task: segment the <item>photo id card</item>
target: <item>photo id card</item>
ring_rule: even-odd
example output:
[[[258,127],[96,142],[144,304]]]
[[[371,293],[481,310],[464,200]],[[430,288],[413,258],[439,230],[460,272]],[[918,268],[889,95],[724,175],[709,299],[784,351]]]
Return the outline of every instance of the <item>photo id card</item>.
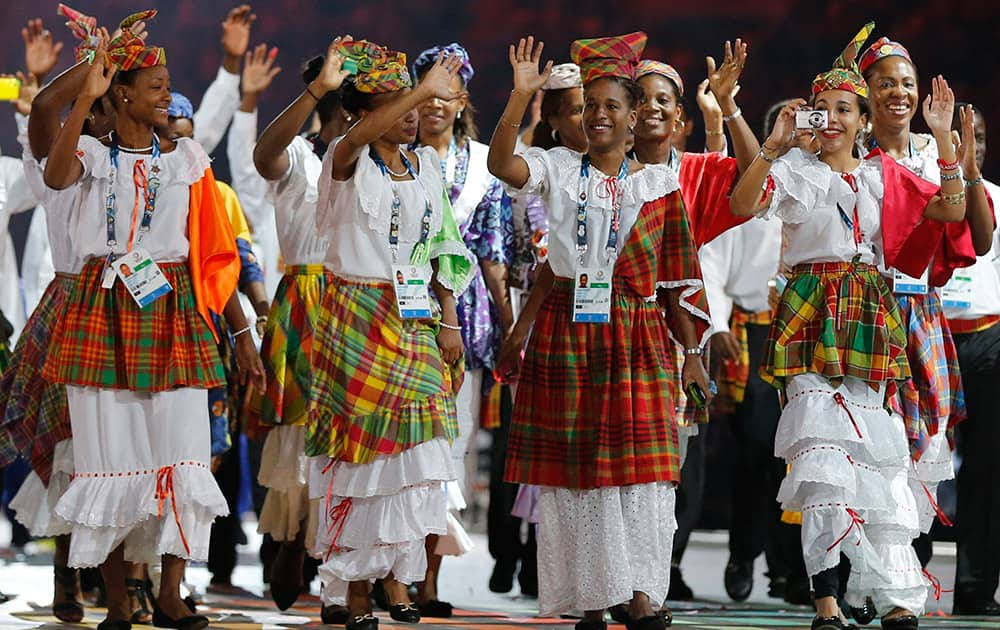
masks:
[[[172,286],[147,251],[143,249],[136,249],[120,257],[111,263],[117,275],[124,283],[128,291],[141,309],[145,307],[172,290]]]
[[[927,293],[928,289],[928,271],[926,268],[920,278],[911,277],[897,270],[893,269],[893,292],[897,294],[918,295],[923,295]]]
[[[432,315],[427,282],[422,274],[421,267],[410,265],[392,265],[393,284],[398,310],[402,319],[430,319]]]
[[[602,267],[583,267],[578,269],[575,278],[574,290],[573,323],[608,323],[610,319],[612,272],[610,268]]]
[[[942,287],[940,296],[944,307],[959,309],[967,309],[972,307],[972,278],[967,269],[962,269],[954,272],[950,280]]]

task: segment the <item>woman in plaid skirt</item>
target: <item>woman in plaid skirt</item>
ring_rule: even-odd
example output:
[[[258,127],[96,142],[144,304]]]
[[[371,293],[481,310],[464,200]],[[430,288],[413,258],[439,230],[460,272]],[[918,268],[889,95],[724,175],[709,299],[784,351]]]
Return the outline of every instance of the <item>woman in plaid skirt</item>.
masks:
[[[956,306],[950,295],[944,306],[936,289],[947,284],[956,268],[970,266],[978,255],[986,255],[992,242],[993,216],[983,187],[973,187],[967,192],[968,220],[949,227],[925,279],[917,283],[901,278],[896,281],[896,295],[908,332],[907,355],[913,377],[900,387],[900,395],[892,400],[894,408],[904,419],[911,450],[910,483],[920,514],[920,531],[927,535],[939,511],[936,503],[937,487],[943,481],[954,478],[952,452],[954,427],[965,419],[967,414],[955,345],[944,311],[945,306]],[[859,67],[870,88],[872,107],[872,128],[867,144],[870,149],[880,148],[918,176],[934,184],[942,183],[936,139],[951,135],[951,121],[930,120],[940,128],[932,128],[934,135],[911,133],[910,126],[919,102],[916,70],[907,50],[900,44],[883,37],[872,44],[859,59]],[[974,179],[973,172],[977,171],[971,112],[960,111],[969,127],[963,140],[962,169],[967,182]],[[930,559],[930,538],[924,535],[918,553],[924,566]]]
[[[393,619],[414,624],[421,614],[409,601],[406,585],[423,579],[427,568],[426,537],[447,532],[447,496],[444,483],[455,479],[450,446],[457,427],[452,370],[459,374],[462,346],[454,300],[472,281],[474,261],[461,239],[443,188],[439,161],[433,148],[406,149],[416,138],[418,116],[415,108],[429,98],[457,99],[451,80],[462,62],[455,57],[439,56],[417,87],[412,86],[404,55],[363,40],[337,39],[328,50],[323,76],[345,78],[347,61],[358,73],[343,85],[343,106],[360,121],[328,149],[320,176],[316,216],[317,229],[330,243],[324,266],[334,274],[323,298],[312,356],[313,382],[306,436],[306,454],[316,456],[310,483],[310,495],[322,499],[315,551],[322,558],[323,604],[347,604],[351,616],[346,627],[361,630],[377,629],[378,621],[371,613],[370,581],[382,578]],[[440,315],[428,299],[431,288],[440,304]]]
[[[583,127],[590,144],[586,154],[559,147],[546,151],[534,148],[515,156],[516,128],[535,91],[546,81],[552,64],[539,71],[542,46],[529,38],[510,48],[515,88],[490,146],[490,171],[521,194],[540,194],[548,208],[550,273],[542,272],[512,333],[505,356],[513,357],[530,332],[516,395],[506,467],[507,481],[540,485],[538,543],[539,607],[543,616],[581,609],[586,612],[578,630],[603,630],[605,609],[628,601],[629,627],[654,630],[670,623],[654,611],[668,592],[674,517],[674,486],[679,480],[678,436],[674,413],[675,390],[673,340],[684,346],[683,382],[711,396],[701,356],[708,329],[708,313],[694,244],[676,177],[665,165],[642,165],[626,158],[625,150],[642,92],[633,79],[646,36],[642,32],[623,36],[573,42],[570,54],[581,69],[584,87]],[[497,367],[509,379],[518,371],[516,358]]]
[[[747,217],[762,210],[784,222],[784,262],[794,269],[773,320],[762,376],[783,389],[786,401],[775,437],[775,453],[791,465],[777,497],[784,509],[802,511],[803,556],[812,581],[817,612],[812,629],[837,630],[845,626],[836,598],[841,588],[837,567],[842,552],[851,560],[852,572],[846,587],[847,602],[860,607],[871,593],[885,629],[916,629],[927,596],[927,583],[910,543],[920,530],[914,497],[907,483],[908,451],[902,418],[886,411],[889,398],[910,374],[905,352],[906,332],[895,300],[877,268],[882,264],[918,274],[925,267],[941,236],[941,222],[962,221],[966,210],[960,181],[933,187],[879,152],[863,160],[858,141],[869,118],[867,86],[854,60],[875,24],[866,24],[837,59],[832,70],[815,77],[811,106],[827,114],[827,124],[797,126],[796,112],[807,104],[800,99],[785,107],[755,160],[734,189],[731,201],[733,212]],[[945,82],[937,78],[924,117],[935,122],[952,119],[953,95]],[[817,156],[790,146],[814,133],[821,147]],[[954,151],[949,138],[938,143],[942,155],[953,161]]]
[[[150,563],[162,557],[163,571],[154,619],[157,626],[192,629],[207,627],[207,618],[192,615],[180,597],[179,587],[186,560],[206,560],[211,523],[227,506],[209,470],[209,428],[205,416],[207,389],[223,383],[223,374],[209,322],[209,311],[223,312],[236,335],[237,356],[244,376],[253,371],[256,385],[262,388],[262,370],[234,289],[240,262],[206,154],[194,141],[158,139],[153,129],[167,126],[169,77],[162,48],[148,47],[128,29],[156,12],[133,15],[122,22],[122,34],[110,42],[102,37],[87,79],[52,147],[44,171],[44,183],[53,190],[76,189],[76,204],[67,210],[74,253],[86,262],[71,288],[60,324],[53,333],[42,377],[66,385],[74,442],[74,476],[54,512],[72,526],[69,566],[101,566],[108,592],[108,618],[99,625],[105,630],[128,629],[131,613],[125,586],[125,561]],[[109,92],[118,117],[107,144],[79,133],[92,103]],[[128,255],[129,273],[112,263]],[[137,277],[129,290],[124,279]],[[52,103],[56,112],[66,103]]]

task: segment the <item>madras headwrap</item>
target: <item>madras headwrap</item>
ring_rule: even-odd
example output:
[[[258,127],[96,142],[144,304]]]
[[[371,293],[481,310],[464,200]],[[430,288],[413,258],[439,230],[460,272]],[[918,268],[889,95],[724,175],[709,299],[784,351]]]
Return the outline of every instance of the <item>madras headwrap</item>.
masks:
[[[190,100],[185,96],[178,92],[171,92],[171,102],[168,108],[168,117],[175,118],[182,118],[193,119],[194,113],[193,106]]]
[[[868,21],[854,37],[836,59],[831,70],[817,75],[812,84],[812,95],[823,91],[837,89],[851,92],[862,97],[868,97],[868,88],[856,62],[857,54],[874,29],[876,23]]]
[[[85,60],[92,61],[94,53],[99,43],[96,33],[97,27],[97,22],[96,18],[84,14],[60,2],[57,9],[57,15],[61,15],[67,18],[66,25],[77,39],[82,40],[75,50],[75,58],[77,62]]]
[[[384,47],[367,40],[358,40],[348,39],[342,41],[337,45],[336,52],[342,56],[346,60],[351,60],[357,65],[358,73],[364,73],[371,72],[386,55],[388,50]]]
[[[359,72],[355,79],[356,89],[360,92],[372,94],[377,94],[393,92],[406,88],[412,87],[412,80],[407,66],[405,53],[393,51],[386,51],[384,58],[378,61],[377,65],[369,72]]]
[[[570,54],[572,61],[580,66],[584,85],[602,77],[621,77],[634,80],[636,68],[647,41],[647,35],[640,31],[625,35],[575,40],[571,45]]]
[[[868,48],[861,56],[858,63],[860,71],[863,75],[875,63],[887,57],[894,56],[898,56],[904,58],[912,64],[913,62],[908,50],[900,43],[893,41],[886,37],[881,37]]]
[[[133,13],[125,18],[119,25],[121,33],[109,42],[107,51],[109,63],[121,71],[127,71],[148,68],[167,64],[165,51],[162,47],[147,46],[144,41],[131,31],[131,27],[138,22],[152,19],[158,12],[154,9]]]
[[[581,73],[580,67],[574,63],[562,63],[554,66],[548,78],[541,88],[544,91],[565,89],[582,86]]]
[[[464,85],[468,85],[475,73],[467,50],[460,43],[454,42],[444,46],[435,46],[421,52],[410,68],[413,78],[422,75],[436,60],[442,53],[449,57],[458,57],[463,62],[458,71]]]
[[[678,72],[669,64],[659,61],[649,59],[640,61],[636,69],[635,78],[638,79],[649,74],[657,74],[672,81],[675,85],[677,89],[679,98],[684,95],[684,84]]]

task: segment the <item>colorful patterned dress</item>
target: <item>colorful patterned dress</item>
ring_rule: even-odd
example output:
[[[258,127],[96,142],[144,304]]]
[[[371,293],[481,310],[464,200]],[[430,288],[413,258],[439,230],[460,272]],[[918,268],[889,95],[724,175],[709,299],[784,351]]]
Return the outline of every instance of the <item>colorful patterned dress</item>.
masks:
[[[158,157],[119,152],[117,175],[112,165],[109,147],[85,136],[80,139],[77,155],[83,167],[76,204],[68,211],[74,254],[87,260],[69,293],[59,325],[54,328],[42,377],[66,385],[73,435],[74,476],[54,512],[73,526],[69,566],[97,566],[122,542],[128,562],[153,562],[164,553],[191,560],[207,560],[210,526],[216,517],[227,513],[226,502],[211,474],[209,424],[206,420],[207,390],[225,382],[207,312],[221,312],[236,284],[240,264],[234,239],[212,175],[208,157],[197,143],[181,138],[173,150]],[[116,209],[111,248],[119,255],[131,244],[147,249],[173,288],[141,310],[118,279],[109,290],[101,287],[110,248],[105,208],[109,187],[115,191]],[[149,231],[138,231],[130,239],[130,225],[140,223],[151,174],[160,181]]]
[[[522,366],[512,421],[505,480],[542,486],[539,502],[538,558],[540,614],[549,615],[575,609],[600,610],[630,599],[633,590],[647,593],[651,601],[663,601],[669,586],[669,560],[674,529],[674,484],[679,481],[678,435],[674,415],[675,365],[669,321],[657,301],[658,288],[679,290],[682,307],[697,318],[700,344],[707,340],[708,314],[695,248],[676,177],[663,165],[650,165],[628,175],[620,185],[620,234],[613,278],[610,324],[573,323],[573,279],[576,270],[577,198],[587,195],[586,232],[595,236],[585,255],[585,267],[603,263],[604,243],[613,221],[612,179],[596,170],[581,184],[581,154],[560,147],[547,151],[529,149],[524,155],[531,175],[520,193],[541,195],[549,211],[549,258],[556,280],[535,321]]]
[[[921,614],[928,587],[910,542],[920,532],[915,499],[907,484],[909,454],[902,417],[886,412],[889,399],[910,374],[905,351],[907,333],[897,303],[878,270],[880,262],[912,270],[927,264],[930,254],[901,255],[913,227],[923,222],[922,212],[936,190],[883,156],[874,155],[849,174],[836,173],[814,156],[794,148],[772,165],[769,182],[774,188],[766,215],[784,222],[785,262],[793,271],[774,317],[761,377],[784,390],[786,402],[775,437],[775,452],[792,466],[777,495],[784,509],[802,512],[802,546],[806,567],[811,576],[838,566],[842,552],[851,560],[852,572],[847,584],[847,602],[859,607],[870,594],[880,612],[899,607]]]
[[[436,321],[401,319],[394,296],[390,226],[394,207],[398,209],[398,261],[412,265],[425,280],[431,277],[431,260],[436,260],[438,281],[458,295],[471,283],[475,263],[459,234],[442,186],[437,155],[433,148],[417,148],[413,179],[393,182],[367,149],[358,159],[354,174],[346,181],[332,180],[333,146],[325,157],[316,211],[318,231],[330,241],[325,264],[334,276],[324,295],[313,350],[313,387],[306,433],[306,454],[327,458],[313,467],[309,494],[323,499],[314,553],[325,559],[320,568],[324,604],[345,604],[349,581],[381,578],[390,574],[404,584],[422,580],[426,569],[425,537],[447,532],[447,496],[444,483],[454,479],[450,445],[457,427],[451,368],[443,363],[435,337]],[[427,241],[421,241],[421,224],[427,215]]]

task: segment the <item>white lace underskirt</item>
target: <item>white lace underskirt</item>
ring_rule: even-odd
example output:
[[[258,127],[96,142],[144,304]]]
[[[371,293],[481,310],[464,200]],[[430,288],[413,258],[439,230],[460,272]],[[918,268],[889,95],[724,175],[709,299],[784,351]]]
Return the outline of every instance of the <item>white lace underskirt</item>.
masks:
[[[918,462],[912,462],[908,470],[909,486],[915,498],[919,521],[919,528],[922,533],[928,533],[937,515],[936,507],[938,486],[941,482],[956,477],[951,452],[944,429],[931,437],[928,446]]]
[[[779,420],[774,453],[791,464],[777,496],[784,509],[802,512],[802,543],[805,565],[810,575],[838,566],[841,551],[851,560],[853,572],[847,586],[847,601],[859,606],[871,594],[879,611],[901,606],[919,614],[924,610],[927,583],[910,542],[920,533],[917,506],[908,482],[909,452],[901,417],[887,413],[883,406],[885,386],[876,391],[858,379],[847,377],[837,389],[817,373],[791,377],[786,387],[787,403]]]
[[[304,453],[305,425],[276,426],[269,431],[263,447],[258,482],[268,489],[258,524],[258,533],[269,534],[277,541],[291,541],[298,535],[303,521],[308,521],[310,513],[308,484],[309,460]],[[315,528],[315,521],[306,524],[307,532]]]
[[[539,611],[542,616],[553,616],[573,610],[601,610],[630,600],[636,591],[645,593],[655,605],[663,601],[669,588],[670,562],[676,524],[675,513],[675,490],[672,483],[651,483],[620,487],[607,487],[583,490],[542,487],[539,500],[538,553]]]
[[[53,465],[48,488],[44,485],[40,477],[32,470],[9,505],[10,509],[15,511],[15,519],[26,528],[33,537],[43,538],[69,534],[72,530],[72,525],[54,514],[53,510],[58,502],[69,486],[70,480],[73,473],[73,458],[72,439],[67,439],[56,444],[54,448]]]
[[[156,393],[148,393],[67,386],[67,393],[74,437],[74,478],[54,509],[57,515],[73,525],[69,565],[76,567],[99,566],[113,549],[124,542],[126,561],[151,563],[166,553],[197,562],[207,559],[211,525],[215,518],[228,513],[226,501],[210,471],[210,441],[206,389],[181,389]]]

